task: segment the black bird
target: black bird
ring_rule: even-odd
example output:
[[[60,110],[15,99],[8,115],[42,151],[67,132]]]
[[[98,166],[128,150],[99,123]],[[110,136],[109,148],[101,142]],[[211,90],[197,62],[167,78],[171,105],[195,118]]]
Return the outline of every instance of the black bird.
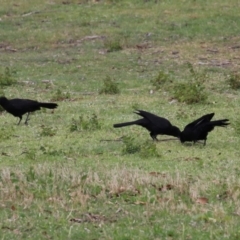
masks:
[[[184,130],[181,132],[180,136],[180,140],[182,143],[188,141],[195,143],[200,140],[204,140],[204,145],[206,145],[207,137],[209,132],[211,132],[214,128],[215,127],[224,127],[228,125],[228,119],[224,119],[212,121],[211,122],[212,117],[213,119],[214,113],[209,113],[211,114],[207,114],[192,122],[185,126]]]
[[[22,115],[23,115],[26,113],[28,113],[25,123],[27,125],[29,118],[30,111],[31,112],[33,112],[42,108],[40,107],[46,108],[53,109],[57,107],[58,105],[55,103],[44,103],[28,99],[17,99],[19,98],[12,99],[8,99],[5,97],[0,97],[0,105],[9,113],[16,117],[19,117],[20,121],[19,119],[18,125],[19,125],[22,119]]]
[[[141,126],[145,128],[150,132],[150,136],[151,136],[153,140],[158,140],[156,135],[168,135],[172,136],[177,137],[179,138],[181,132],[178,127],[174,126],[166,119],[153,114],[152,113],[141,110],[137,110],[135,113],[144,118],[142,118],[135,121],[116,124],[113,125],[114,129],[115,128],[123,127],[133,125],[137,125]]]

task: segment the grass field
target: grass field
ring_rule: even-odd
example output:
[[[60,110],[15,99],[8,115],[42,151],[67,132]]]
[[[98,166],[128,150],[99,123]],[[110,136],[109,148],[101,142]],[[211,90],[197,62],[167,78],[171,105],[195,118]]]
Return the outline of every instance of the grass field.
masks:
[[[183,239],[240,239],[240,152],[239,148],[240,136],[240,71],[240,31],[239,0],[222,1],[130,0],[41,0],[26,1],[2,0],[0,14],[0,94],[10,98],[26,98],[49,102],[57,102],[59,106],[55,111],[43,110],[30,115],[29,125],[16,125],[19,120],[2,110],[0,116],[0,239],[112,239],[116,240],[151,239]],[[166,118],[181,129],[188,123],[204,114],[214,112],[214,119],[229,118],[231,124],[226,128],[217,128],[209,134],[207,145],[197,144],[182,144],[178,141],[165,141],[153,142],[145,129],[137,126],[115,129],[112,124],[137,119],[137,115],[132,112],[137,109],[142,109]],[[159,140],[169,138],[158,135]]]

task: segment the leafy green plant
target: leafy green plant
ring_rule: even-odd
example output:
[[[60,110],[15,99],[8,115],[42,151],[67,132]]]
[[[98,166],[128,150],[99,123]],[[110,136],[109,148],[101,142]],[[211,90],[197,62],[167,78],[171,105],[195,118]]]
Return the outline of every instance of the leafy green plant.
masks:
[[[13,134],[15,131],[13,127],[11,126],[1,126],[0,129],[0,138],[1,140],[5,140],[11,138]]]
[[[2,89],[0,89],[0,96],[5,96],[4,90]]]
[[[137,143],[133,137],[128,136],[124,136],[123,139],[124,147],[123,145],[122,153],[125,154],[133,154],[141,151],[141,147],[139,143]]]
[[[146,157],[144,158],[153,157],[159,157],[159,153],[157,151],[156,143],[154,141],[149,140],[145,141],[145,142],[141,144],[141,148],[140,153],[141,157]]]
[[[111,76],[107,76],[103,81],[103,86],[101,90],[98,92],[101,94],[119,94],[120,92],[120,91],[116,82],[113,81],[110,77]]]
[[[25,173],[26,179],[28,182],[33,182],[36,178],[36,173],[33,167],[34,166],[30,166],[28,172]]]
[[[116,37],[112,38],[107,38],[104,42],[104,46],[107,50],[109,52],[119,51],[123,49],[122,46],[120,39]]]
[[[132,109],[136,110],[141,109],[141,107],[139,103],[135,102],[136,103],[133,103],[131,107],[132,107]]]
[[[234,128],[234,132],[238,135],[240,134],[240,119],[236,119],[238,120],[235,120],[232,124]]]
[[[231,88],[231,89],[236,90],[240,89],[240,74],[236,73],[232,73],[232,75],[231,73],[227,80],[228,83]]]
[[[186,83],[180,83],[175,85],[174,88],[174,97],[180,102],[184,102],[188,104],[191,104],[205,102],[207,98],[207,94],[204,92],[204,88],[200,83],[200,85],[194,82],[190,81]]]
[[[99,122],[98,118],[96,114],[91,114],[93,115],[84,116],[80,116],[79,119],[74,119],[73,117],[71,123],[70,128],[70,132],[85,130],[97,130],[101,128],[101,126]]]
[[[206,94],[205,89],[204,82],[206,77],[203,73],[195,71],[193,67],[190,63],[188,63],[188,67],[190,74],[190,76],[188,80],[184,82],[175,84],[173,91],[173,94],[176,99],[180,102],[184,102],[188,104],[201,103],[205,102],[207,98],[207,92]]]
[[[57,89],[55,93],[53,95],[51,99],[51,101],[62,101],[68,99],[70,99],[70,93],[68,92],[63,92],[62,90],[58,89]]]
[[[132,154],[139,153],[141,157],[147,158],[150,157],[158,157],[159,155],[157,151],[156,145],[155,142],[147,140],[147,141],[141,143],[136,141],[133,137],[128,136],[124,136],[123,139],[124,147],[123,145],[122,153],[125,154]]]
[[[6,67],[3,73],[0,73],[0,86],[10,86],[17,83],[16,79],[13,77],[13,73],[10,69],[9,67]]]
[[[24,154],[27,159],[31,160],[35,160],[36,158],[36,149],[29,149],[25,151],[24,150]]]
[[[158,74],[157,77],[151,80],[152,85],[157,89],[159,89],[163,87],[168,83],[171,83],[172,81],[172,80],[169,74],[168,74],[161,70]]]
[[[42,154],[52,156],[60,156],[64,154],[65,152],[61,149],[59,150],[54,147],[54,146],[49,145],[46,145],[42,146],[39,148],[42,153]]]
[[[52,136],[56,135],[57,129],[53,128],[54,127],[42,126],[42,130],[41,131],[40,136]]]

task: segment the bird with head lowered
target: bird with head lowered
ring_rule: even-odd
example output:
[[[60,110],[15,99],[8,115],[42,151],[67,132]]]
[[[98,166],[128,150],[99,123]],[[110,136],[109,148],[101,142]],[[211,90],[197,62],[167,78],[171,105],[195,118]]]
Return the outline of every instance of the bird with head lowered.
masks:
[[[161,117],[158,116],[149,112],[141,110],[137,110],[135,113],[142,117],[143,118],[134,121],[116,124],[113,125],[114,128],[118,128],[133,125],[138,125],[142,127],[147,129],[150,133],[150,135],[152,139],[157,141],[157,135],[168,135],[172,136],[177,137],[179,138],[181,132],[178,127],[175,126],[170,123],[170,121],[165,118]]]
[[[203,115],[203,116],[186,125],[183,131],[181,132],[180,137],[180,141],[183,143],[188,141],[191,142],[195,143],[200,140],[202,140],[204,141],[204,145],[206,145],[207,137],[209,133],[210,132],[216,127],[225,127],[230,124],[228,119],[224,119],[212,121],[211,122],[212,117],[213,119],[214,113],[210,113],[210,114]]]

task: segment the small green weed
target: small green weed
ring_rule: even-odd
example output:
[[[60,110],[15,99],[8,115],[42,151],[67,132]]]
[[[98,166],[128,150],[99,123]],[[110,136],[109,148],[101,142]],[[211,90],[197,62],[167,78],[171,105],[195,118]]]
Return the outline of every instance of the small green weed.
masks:
[[[234,124],[232,124],[234,128],[234,132],[239,136],[240,132],[240,119],[237,119],[237,120],[232,123]]]
[[[62,90],[58,89],[57,90],[53,95],[51,99],[51,101],[63,101],[67,99],[70,99],[70,93],[68,92],[63,92]]]
[[[46,126],[42,126],[42,130],[41,131],[40,136],[52,136],[56,135],[57,129],[50,127]]]
[[[148,140],[142,143],[137,142],[133,137],[125,136],[124,135],[123,140],[124,146],[122,150],[122,153],[125,154],[132,154],[139,153],[140,156],[145,158],[152,157],[158,157],[159,155],[157,151],[156,144],[152,141],[150,141]]]
[[[4,90],[2,89],[0,89],[0,96],[5,96]]]
[[[161,70],[161,72],[160,70],[156,78],[152,79],[151,82],[152,84],[157,90],[163,87],[165,87],[163,86],[167,83],[172,83],[172,79],[171,79],[170,75]]]
[[[188,71],[189,69],[191,79],[192,79],[198,83],[204,84],[203,83],[205,82],[206,78],[207,77],[205,72],[201,71],[198,71],[194,70],[193,66],[192,64],[188,62],[187,65]]]
[[[207,96],[205,92],[204,91],[204,87],[201,85],[195,83],[195,82],[190,81],[186,83],[180,83],[174,86],[174,97],[180,102],[184,102],[188,104],[191,104],[205,102],[207,98]]]
[[[30,160],[35,160],[36,158],[36,149],[29,149],[25,151],[24,150],[25,157]]]
[[[0,86],[10,86],[17,83],[16,79],[13,77],[13,73],[10,69],[9,67],[6,67],[3,73],[0,73]]]
[[[240,89],[240,74],[236,73],[232,73],[232,75],[231,73],[227,80],[227,82],[229,85],[231,89],[236,90]]]
[[[141,146],[138,142],[137,144],[135,140],[133,137],[128,136],[124,136],[123,139],[124,147],[123,145],[122,153],[125,154],[132,154],[137,153],[141,151]]]
[[[80,131],[80,120],[79,119],[77,120],[74,118],[72,118],[69,130],[71,131],[69,132]]]
[[[145,141],[145,142],[141,144],[141,148],[140,155],[142,157],[148,158],[149,157],[158,157],[160,156],[158,152],[157,153],[156,143],[154,141],[149,140]]]
[[[174,86],[174,97],[180,102],[184,102],[188,104],[201,103],[205,102],[207,98],[207,94],[205,91],[204,83],[205,79],[205,74],[195,71],[190,63],[188,63],[189,73],[190,71],[190,79],[183,83],[179,83]]]
[[[30,171],[26,172],[26,180],[29,182],[33,182],[36,178],[36,173],[32,165],[31,167],[30,165],[29,170]]]
[[[38,149],[43,153],[41,154],[52,156],[60,156],[64,154],[65,153],[64,151],[60,149],[60,150],[55,149],[54,146],[48,145],[44,145],[46,146],[42,146]]]
[[[119,51],[123,49],[120,39],[116,37],[112,38],[107,38],[104,42],[104,46],[107,50],[108,52],[112,52]]]
[[[15,131],[11,125],[11,127],[7,126],[9,127],[5,126],[1,126],[0,129],[0,140],[3,140],[10,139]]]
[[[103,86],[101,90],[98,92],[101,94],[119,94],[120,92],[120,91],[116,82],[113,81],[110,77],[111,76],[107,76],[103,81]]]
[[[93,114],[89,116],[80,116],[79,119],[74,119],[73,117],[70,127],[70,132],[85,130],[91,130],[91,131],[100,129],[101,127],[100,123],[99,122],[98,118],[96,114]]]
[[[140,104],[135,102],[136,103],[133,103],[131,107],[132,107],[133,110],[137,110],[141,109],[141,108]]]

